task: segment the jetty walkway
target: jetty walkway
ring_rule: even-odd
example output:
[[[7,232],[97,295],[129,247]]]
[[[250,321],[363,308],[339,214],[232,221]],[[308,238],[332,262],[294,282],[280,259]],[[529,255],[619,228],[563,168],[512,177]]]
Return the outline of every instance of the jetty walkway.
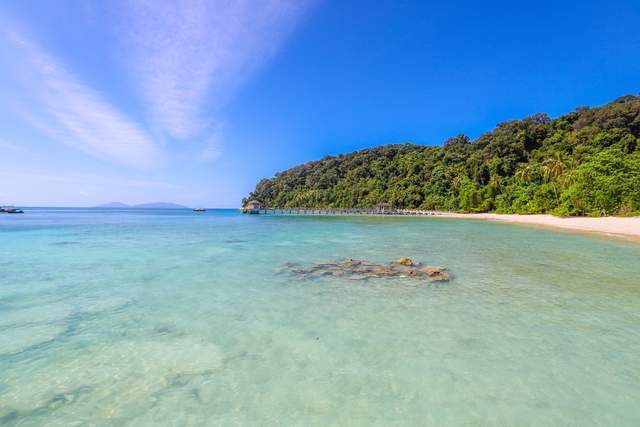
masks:
[[[243,208],[241,211],[248,214],[273,215],[338,215],[342,216],[349,215],[390,215],[413,216],[436,216],[444,214],[440,211],[422,210],[394,209],[363,208],[359,209],[335,208],[261,208],[251,209]]]

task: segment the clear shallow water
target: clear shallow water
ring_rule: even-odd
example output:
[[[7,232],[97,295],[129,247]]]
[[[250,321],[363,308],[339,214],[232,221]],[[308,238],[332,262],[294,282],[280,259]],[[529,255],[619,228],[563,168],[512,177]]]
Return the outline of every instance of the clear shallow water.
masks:
[[[0,216],[0,425],[40,426],[107,425],[470,425],[639,425],[640,417],[640,244],[636,243],[487,222],[436,218],[244,216],[233,211],[210,211],[201,215],[185,211],[110,211],[71,209],[38,209],[21,216]],[[300,281],[280,271],[286,262],[309,264],[335,258],[353,258],[384,262],[403,256],[449,268],[456,277],[450,284],[426,285],[401,279],[360,281],[329,279]]]

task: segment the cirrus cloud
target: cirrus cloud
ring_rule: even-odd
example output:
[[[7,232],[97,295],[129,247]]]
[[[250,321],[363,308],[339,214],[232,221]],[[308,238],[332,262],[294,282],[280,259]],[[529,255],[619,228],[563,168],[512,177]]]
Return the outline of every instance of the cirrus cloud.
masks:
[[[14,28],[6,32],[4,47],[10,52],[11,61],[2,61],[12,73],[12,77],[23,89],[20,99],[16,100],[14,107],[30,124],[50,137],[96,157],[139,168],[148,168],[155,164],[160,156],[157,148],[143,127],[130,120],[113,106],[103,99],[100,93],[82,82],[63,66],[61,62],[41,48],[21,31]]]
[[[132,71],[138,89],[145,101],[152,123],[172,137],[186,139],[199,133],[211,123],[200,111],[205,104],[209,107],[208,114],[223,106],[242,83],[250,77],[276,53],[284,40],[312,3],[310,0],[239,0],[235,1],[217,0],[180,0],[165,2],[150,0],[135,0],[124,4],[124,24],[119,34],[126,49],[125,60]]]

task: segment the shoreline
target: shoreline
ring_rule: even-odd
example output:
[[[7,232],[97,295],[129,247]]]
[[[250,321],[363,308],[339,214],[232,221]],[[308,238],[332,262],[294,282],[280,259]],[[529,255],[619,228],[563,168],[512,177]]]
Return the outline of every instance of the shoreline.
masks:
[[[433,216],[439,217],[465,219],[486,220],[504,222],[515,224],[538,226],[577,232],[595,233],[603,235],[630,238],[636,240],[640,240],[640,217],[558,217],[547,214],[521,215],[515,214],[471,213],[461,213],[439,212]]]

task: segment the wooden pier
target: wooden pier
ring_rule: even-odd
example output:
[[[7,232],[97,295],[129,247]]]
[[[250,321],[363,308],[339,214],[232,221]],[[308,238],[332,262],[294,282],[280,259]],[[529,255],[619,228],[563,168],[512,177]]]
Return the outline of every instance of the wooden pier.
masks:
[[[330,215],[345,216],[368,215],[366,216],[377,215],[422,216],[434,216],[441,215],[442,212],[427,210],[394,209],[366,208],[357,209],[337,208],[259,208],[249,209],[245,208],[240,210],[244,213],[264,215]]]

